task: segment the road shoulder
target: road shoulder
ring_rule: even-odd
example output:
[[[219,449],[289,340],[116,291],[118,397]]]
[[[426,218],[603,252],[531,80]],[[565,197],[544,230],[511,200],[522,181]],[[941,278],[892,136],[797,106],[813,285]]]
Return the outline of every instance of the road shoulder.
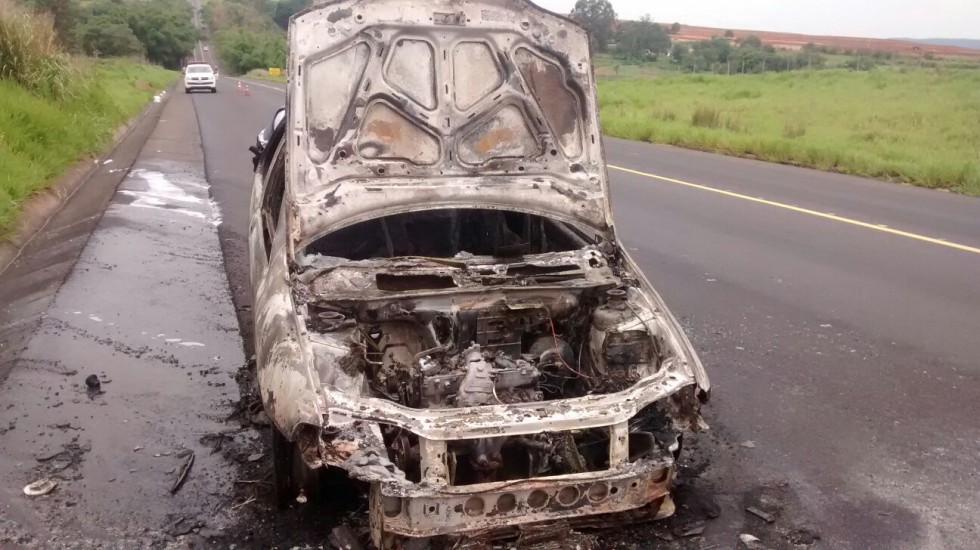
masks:
[[[78,163],[48,189],[36,195],[26,203],[16,233],[0,242],[0,304],[4,304],[0,312],[0,384],[5,380],[15,360],[20,354],[58,290],[72,269],[116,190],[127,174],[160,120],[170,94],[161,95],[161,102],[150,102],[146,108],[118,131],[116,144],[102,157]]]
[[[6,450],[0,458],[0,540],[44,546],[76,541],[83,546],[148,546],[197,530],[220,530],[225,523],[229,495],[233,494],[234,466],[213,450],[239,434],[224,422],[238,396],[233,376],[244,360],[217,236],[220,215],[209,196],[198,129],[191,99],[177,93],[164,108],[158,123],[82,251],[76,265],[47,308],[36,306],[42,319],[0,390],[0,446]],[[25,498],[20,489],[39,478],[54,478],[58,485],[50,495]],[[186,480],[177,484],[186,467]]]

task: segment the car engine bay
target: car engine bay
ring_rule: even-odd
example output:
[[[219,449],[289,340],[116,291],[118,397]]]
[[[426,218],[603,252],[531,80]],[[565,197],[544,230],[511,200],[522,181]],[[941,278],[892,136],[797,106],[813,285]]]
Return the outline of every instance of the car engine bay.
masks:
[[[619,392],[656,373],[673,354],[648,309],[627,299],[631,280],[598,245],[589,243],[553,222],[527,215],[479,212],[475,217],[505,224],[502,229],[462,223],[477,235],[430,232],[429,247],[449,257],[401,256],[388,258],[364,257],[363,251],[374,247],[386,256],[393,239],[382,238],[388,227],[454,227],[451,217],[474,217],[472,211],[434,213],[436,220],[388,220],[387,224],[373,223],[373,236],[347,231],[334,240],[311,245],[296,272],[295,298],[310,334],[347,334],[351,351],[342,367],[351,376],[363,379],[363,392],[409,408],[433,410],[552,401]],[[588,429],[453,441],[449,446],[451,483],[460,485],[603,470],[608,467],[610,437],[607,429]],[[638,457],[653,451],[673,452],[678,446],[672,420],[660,404],[652,404],[631,425],[630,454]],[[413,481],[420,480],[418,438],[404,429],[380,425],[390,459]],[[337,257],[344,244],[362,254],[356,259]],[[506,257],[495,239],[487,236],[503,234],[509,232]],[[486,257],[456,249],[454,243],[469,243]]]

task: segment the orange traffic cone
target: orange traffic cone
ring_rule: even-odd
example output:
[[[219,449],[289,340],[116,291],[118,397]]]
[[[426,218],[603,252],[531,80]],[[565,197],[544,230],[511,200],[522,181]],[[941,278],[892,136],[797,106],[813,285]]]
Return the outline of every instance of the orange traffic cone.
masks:
[[[247,96],[251,96],[250,92],[247,82],[245,85],[244,94]]]
[[[238,81],[237,86],[237,90],[235,90],[239,93],[243,93],[243,89],[242,82],[240,81]]]

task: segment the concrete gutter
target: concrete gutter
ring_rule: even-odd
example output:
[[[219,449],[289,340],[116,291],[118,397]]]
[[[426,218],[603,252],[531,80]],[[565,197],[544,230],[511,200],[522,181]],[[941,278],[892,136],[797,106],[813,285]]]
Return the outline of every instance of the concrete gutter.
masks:
[[[219,211],[210,198],[193,98],[180,92],[170,99],[124,180],[106,204],[88,198],[94,186],[86,185],[35,239],[8,272],[0,275],[0,292],[15,292],[15,307],[6,320],[29,333],[0,388],[0,538],[31,547],[64,547],[68,539],[80,547],[136,548],[197,545],[177,537],[197,531],[201,541],[231,526],[236,509],[229,500],[239,476],[236,449],[252,439],[225,421],[240,398],[234,375],[245,362],[218,236]],[[44,476],[58,479],[56,491],[35,500],[24,497],[21,487]],[[62,219],[86,204],[93,208],[75,221]],[[47,272],[60,272],[72,264],[69,275],[47,277]],[[0,315],[9,311],[0,293]],[[35,273],[26,269],[31,265],[48,266]],[[11,341],[0,332],[0,345]]]
[[[18,229],[13,236],[0,241],[0,384],[6,378],[59,289],[72,270],[120,183],[124,180],[161,118],[164,108],[172,94],[168,91],[159,103],[150,103],[143,111],[117,130],[115,142],[107,153],[94,161],[90,159],[78,163],[53,185],[31,198],[24,206]]]
[[[160,96],[160,104],[151,100],[143,110],[116,129],[111,146],[106,153],[94,159],[87,158],[76,163],[48,187],[34,194],[22,205],[16,228],[11,235],[0,238],[0,275],[2,275],[30,242],[83,186],[94,180],[98,180],[97,185],[111,188],[110,195],[123,179],[134,162],[141,146],[149,134],[143,135],[138,147],[129,148],[124,155],[117,156],[117,152],[121,152],[123,142],[133,138],[139,126],[151,123],[153,128],[175,85],[171,84]]]

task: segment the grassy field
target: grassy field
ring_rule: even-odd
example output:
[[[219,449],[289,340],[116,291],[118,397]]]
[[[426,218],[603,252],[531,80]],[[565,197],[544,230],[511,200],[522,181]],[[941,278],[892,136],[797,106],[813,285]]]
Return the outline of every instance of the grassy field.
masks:
[[[55,98],[50,95],[34,93],[13,80],[0,79],[0,154],[0,237],[10,231],[16,221],[20,204],[32,194],[44,188],[75,162],[103,151],[119,125],[140,111],[148,101],[178,74],[158,67],[127,60],[104,60],[98,61],[76,58],[73,62],[72,74],[65,97]]]
[[[980,70],[885,69],[866,72],[835,70],[793,72],[735,76],[691,75],[609,80],[599,83],[599,100],[604,133],[626,139],[662,143],[898,181],[980,195]]]

